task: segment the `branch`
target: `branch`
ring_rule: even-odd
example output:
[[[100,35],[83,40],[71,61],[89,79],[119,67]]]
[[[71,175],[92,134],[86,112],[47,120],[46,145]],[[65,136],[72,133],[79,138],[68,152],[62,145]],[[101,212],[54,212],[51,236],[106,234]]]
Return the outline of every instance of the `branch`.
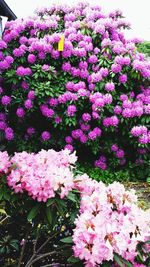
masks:
[[[25,267],[30,267],[31,266],[36,262],[40,260],[45,257],[53,255],[59,252],[55,251],[52,251],[54,252],[49,252],[44,254],[40,256],[35,259],[31,260],[27,263]]]
[[[48,256],[49,256],[60,253],[60,251],[55,250],[57,251],[53,251],[51,252],[45,253],[39,256],[36,254],[38,256],[34,259],[30,260],[29,261],[25,266],[26,267],[30,267],[36,262]],[[65,245],[64,245],[60,247],[56,248],[60,250],[62,248],[70,246],[67,244]]]
[[[7,215],[5,218],[0,221],[0,224],[2,224],[2,223],[11,216]]]
[[[61,263],[59,263],[53,263],[49,264],[41,266],[42,267],[48,267],[52,266],[53,267],[53,266],[58,264],[59,266],[60,264]],[[61,266],[61,267],[66,266],[64,267],[73,266],[71,264],[61,264]]]
[[[25,267],[29,267],[30,265],[33,261],[37,255],[38,253],[39,255],[39,252],[47,245],[45,244],[49,244],[47,243],[61,232],[58,232],[56,233],[51,236],[41,245],[37,251],[36,251],[37,237],[34,245],[34,249],[33,250],[34,252],[32,256],[29,260]]]
[[[54,234],[47,239],[39,248],[36,253],[37,255],[43,248],[44,247],[45,247],[48,242],[52,239],[59,234],[61,233],[59,232],[58,232]]]
[[[25,241],[22,247],[22,248],[19,260],[18,265],[18,267],[21,267],[22,263],[22,261],[24,254],[25,249],[28,236],[30,230],[28,229],[25,237]]]
[[[38,241],[39,233],[39,229],[37,232],[36,238],[34,242],[33,251],[33,255],[36,254],[36,246]]]

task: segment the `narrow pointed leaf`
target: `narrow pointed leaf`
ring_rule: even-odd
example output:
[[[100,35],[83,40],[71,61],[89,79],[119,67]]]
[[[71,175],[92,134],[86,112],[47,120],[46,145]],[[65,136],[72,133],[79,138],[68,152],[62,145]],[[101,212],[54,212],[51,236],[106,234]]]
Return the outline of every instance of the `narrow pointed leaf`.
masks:
[[[64,243],[71,244],[73,243],[72,237],[70,236],[65,238],[64,238],[60,240],[60,241]]]

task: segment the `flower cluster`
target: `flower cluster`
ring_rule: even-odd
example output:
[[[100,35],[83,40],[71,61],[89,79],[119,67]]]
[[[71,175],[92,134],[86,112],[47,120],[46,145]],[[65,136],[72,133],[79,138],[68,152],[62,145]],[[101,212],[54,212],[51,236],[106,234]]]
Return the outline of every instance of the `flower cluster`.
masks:
[[[126,40],[122,28],[130,27],[122,18],[122,13],[117,10],[107,14],[98,6],[91,6],[82,2],[76,6],[56,5],[38,10],[36,16],[24,19],[7,22],[3,38],[0,42],[0,72],[3,78],[0,79],[0,99],[1,105],[0,130],[7,142],[8,150],[12,141],[17,150],[21,151],[23,142],[38,151],[42,148],[49,148],[62,149],[66,147],[72,151],[76,149],[78,156],[83,147],[91,153],[96,166],[102,169],[119,164],[131,162],[135,164],[139,159],[138,146],[146,148],[145,158],[148,157],[150,140],[149,127],[150,101],[150,89],[148,85],[150,74],[150,63],[143,54],[137,52],[136,47],[138,40]],[[64,51],[58,51],[58,44],[63,34],[64,38]],[[123,150],[112,154],[111,148],[114,142]],[[139,134],[137,127],[146,127],[147,131]],[[98,159],[99,155],[106,157],[105,162]],[[67,136],[71,136],[71,143],[65,141]],[[31,135],[29,128],[34,129]]]
[[[125,154],[124,150],[123,149],[119,149],[119,147],[115,144],[114,143],[111,147],[111,150],[117,159],[119,159],[120,165],[122,165],[122,166],[126,163]]]
[[[7,180],[8,184],[16,193],[21,192],[19,193],[27,192],[29,196],[38,201],[46,202],[50,198],[55,197],[56,193],[61,195],[59,197],[64,198],[72,189],[74,185],[73,178],[74,178],[72,170],[73,166],[76,162],[76,158],[75,154],[70,154],[69,150],[65,150],[58,152],[51,150],[46,151],[42,150],[36,154],[32,153],[30,154],[26,152],[17,153],[9,160],[8,154],[5,152],[1,152],[0,158],[1,162],[1,171],[7,173],[9,166],[10,168],[10,173],[8,173]]]
[[[75,176],[73,170],[75,164],[77,159],[75,153],[70,154],[68,149],[57,152],[54,150],[42,150],[36,154],[32,153],[30,154],[26,152],[16,153],[10,158],[6,152],[0,152],[0,174],[6,177],[8,186],[16,193],[26,193],[37,202],[47,202],[49,199],[57,197],[64,198],[73,190],[74,195],[76,190],[80,195],[80,209],[78,217],[75,220],[75,228],[73,231],[73,246],[74,256],[79,258],[88,267],[92,267],[103,264],[104,261],[110,261],[114,262],[114,253],[135,264],[132,266],[138,266],[135,262],[135,257],[137,254],[137,243],[146,241],[150,235],[150,210],[144,211],[139,208],[137,204],[137,199],[134,190],[127,191],[122,184],[115,182],[107,186],[103,183],[90,179],[88,175],[84,174]],[[72,143],[72,138],[68,135],[66,142]],[[99,160],[105,164],[105,157],[101,156]],[[112,149],[118,149],[115,144]],[[34,129],[30,129],[32,134]]]
[[[7,152],[0,152],[0,173],[3,174],[3,173],[7,174],[9,169],[11,165],[9,157]]]
[[[101,155],[99,159],[95,161],[95,167],[102,168],[100,169],[105,170],[107,167],[106,161],[107,161],[106,157],[102,155]]]
[[[90,267],[101,265],[105,261],[113,261],[115,252],[130,262],[134,263],[134,267],[139,265],[134,262],[135,257],[137,254],[136,248],[138,243],[146,240],[150,233],[149,227],[150,221],[150,215],[149,211],[142,211],[137,205],[137,199],[134,190],[128,191],[125,190],[124,186],[116,182],[106,187],[102,182],[91,181],[86,174],[81,177],[77,177],[77,182],[76,187],[81,190],[82,193],[80,209],[80,214],[75,221],[76,228],[75,226],[73,237],[74,244],[73,248],[75,256],[78,257],[85,262],[85,266]]]
[[[150,131],[148,131],[147,127],[143,126],[134,126],[131,130],[131,134],[135,137],[139,137],[139,143],[144,144],[150,143]]]

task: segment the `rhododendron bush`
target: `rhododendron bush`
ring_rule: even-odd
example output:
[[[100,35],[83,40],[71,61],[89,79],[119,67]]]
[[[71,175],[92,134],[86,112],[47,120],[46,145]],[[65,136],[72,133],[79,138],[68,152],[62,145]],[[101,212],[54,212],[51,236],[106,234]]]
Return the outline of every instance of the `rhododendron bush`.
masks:
[[[134,190],[127,191],[120,183],[115,182],[107,186],[103,183],[91,179],[85,174],[78,174],[75,168],[75,164],[77,159],[75,153],[71,154],[69,150],[63,150],[59,152],[52,150],[41,150],[38,154],[24,152],[18,153],[11,157],[8,156],[7,152],[0,152],[0,166],[2,199],[5,203],[6,211],[11,221],[15,212],[16,219],[15,224],[21,219],[23,224],[26,225],[25,229],[28,233],[19,235],[19,239],[18,251],[23,246],[21,254],[18,261],[21,265],[28,267],[33,266],[34,263],[42,264],[44,259],[53,266],[62,266],[63,263],[69,262],[70,266],[85,266],[89,267],[102,266],[118,266],[148,266],[149,260],[150,210],[145,211],[139,208],[137,204],[137,199]],[[1,241],[0,249],[4,247]],[[42,244],[42,236],[45,238]],[[20,223],[19,228],[24,226]],[[9,198],[5,196],[9,193]],[[141,250],[137,249],[141,245]],[[64,245],[60,245],[63,241]],[[144,264],[140,265],[137,262]]]
[[[79,157],[83,159],[83,154],[86,153],[88,160],[104,171],[108,166],[112,168],[130,163],[143,164],[148,160],[150,137],[149,123],[150,105],[150,90],[149,86],[150,64],[142,53],[137,52],[136,47],[137,40],[127,40],[124,36],[122,28],[128,28],[129,24],[124,21],[122,14],[119,10],[107,14],[98,6],[91,7],[87,4],[81,3],[73,7],[56,5],[38,10],[35,16],[24,19],[19,19],[7,23],[3,38],[0,42],[0,71],[2,75],[0,82],[0,99],[1,103],[0,122],[0,130],[9,151],[38,151],[42,148],[52,148],[58,150],[66,147],[71,151],[76,150]],[[64,48],[58,49],[58,45],[64,36]]]
[[[0,222],[1,226],[0,249],[1,258],[0,265],[7,266],[29,267],[34,266],[51,266],[56,267],[63,266],[110,267],[127,266],[141,267],[150,265],[150,210],[145,211],[139,208],[134,190],[125,190],[124,186],[116,182],[109,185],[91,179],[87,174],[82,174],[76,166],[77,156],[82,167],[85,162],[103,170],[120,170],[121,166],[134,167],[143,165],[145,170],[149,164],[150,122],[150,89],[149,85],[150,69],[150,64],[144,55],[136,51],[137,40],[127,40],[124,36],[122,29],[129,28],[129,24],[125,22],[120,11],[114,11],[106,15],[99,6],[90,6],[84,2],[72,7],[56,5],[38,10],[33,17],[7,22],[3,37],[0,43],[0,137],[4,152],[0,152],[0,175],[1,179],[0,192]]]

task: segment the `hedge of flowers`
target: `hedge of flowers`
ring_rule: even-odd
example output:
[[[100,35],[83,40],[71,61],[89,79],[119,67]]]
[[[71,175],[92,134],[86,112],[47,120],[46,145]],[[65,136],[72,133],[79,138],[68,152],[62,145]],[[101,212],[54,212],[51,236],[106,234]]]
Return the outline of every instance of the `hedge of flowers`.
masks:
[[[81,3],[73,7],[56,5],[38,10],[35,16],[24,19],[19,19],[7,23],[3,38],[0,42],[0,71],[2,75],[0,82],[0,130],[6,141],[7,148],[14,151],[33,150],[37,151],[42,148],[50,148],[58,149],[67,148],[71,151],[76,150],[79,156],[82,149],[89,156],[89,161],[95,161],[95,166],[104,170],[113,164],[122,166],[129,162],[141,164],[147,159],[149,151],[150,135],[149,125],[150,119],[150,90],[149,86],[150,64],[143,54],[136,52],[136,45],[138,40],[126,40],[121,28],[129,28],[129,24],[123,20],[122,13],[118,10],[105,15],[100,6],[91,6]],[[64,47],[58,49],[59,42],[64,37]]]
[[[64,200],[75,189],[80,195],[80,213],[76,219],[73,234],[73,249],[75,257],[77,257],[83,262],[84,266],[90,267],[99,266],[106,262],[114,262],[117,254],[130,266],[140,266],[134,261],[137,254],[137,245],[141,242],[147,241],[150,234],[150,210],[144,211],[139,208],[137,204],[137,199],[134,190],[126,191],[124,186],[116,182],[107,186],[103,183],[92,180],[86,174],[80,175],[74,175],[73,171],[77,158],[75,154],[70,154],[69,150],[57,152],[53,150],[46,151],[42,150],[37,154],[24,152],[20,153],[15,153],[14,157],[9,157],[7,152],[0,152],[0,175],[6,177],[8,186],[17,194],[21,194],[26,193],[37,202],[44,202],[46,206],[52,198],[54,204],[56,195]],[[145,249],[144,260],[146,261],[149,249],[149,245]]]

